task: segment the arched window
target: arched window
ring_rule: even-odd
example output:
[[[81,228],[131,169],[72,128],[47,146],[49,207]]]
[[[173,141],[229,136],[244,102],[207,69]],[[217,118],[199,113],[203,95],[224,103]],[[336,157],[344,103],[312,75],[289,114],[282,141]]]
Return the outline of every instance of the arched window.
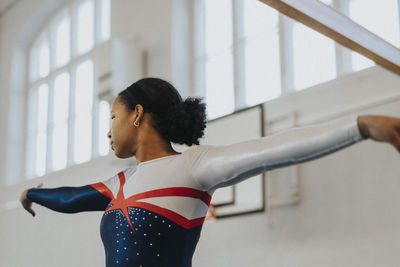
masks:
[[[31,44],[29,51],[28,91],[27,98],[28,108],[26,134],[26,166],[25,173],[27,178],[32,178],[76,164],[87,161],[96,156],[106,155],[109,151],[107,136],[109,125],[110,104],[105,101],[99,101],[97,95],[95,54],[99,45],[110,38],[110,0],[75,0],[70,2],[51,18]]]

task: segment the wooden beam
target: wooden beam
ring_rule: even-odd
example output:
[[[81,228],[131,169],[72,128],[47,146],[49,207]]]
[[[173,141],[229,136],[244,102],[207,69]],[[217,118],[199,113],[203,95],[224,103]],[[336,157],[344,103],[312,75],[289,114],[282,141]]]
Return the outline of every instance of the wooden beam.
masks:
[[[334,9],[317,0],[258,0],[277,10],[283,14],[297,21],[302,23],[326,36],[343,45],[365,56],[385,68],[399,75],[400,75],[400,49],[379,37],[340,13]]]

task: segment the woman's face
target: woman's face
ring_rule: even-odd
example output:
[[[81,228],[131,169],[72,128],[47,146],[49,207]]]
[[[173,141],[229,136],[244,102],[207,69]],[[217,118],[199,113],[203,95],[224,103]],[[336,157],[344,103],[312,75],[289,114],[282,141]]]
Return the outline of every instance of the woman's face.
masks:
[[[112,123],[110,131],[108,132],[108,136],[110,139],[111,149],[114,150],[115,155],[119,158],[127,158],[135,155],[136,147],[135,143],[137,132],[136,128],[133,123],[135,122],[137,111],[129,112],[123,103],[119,101],[119,96],[112,102],[111,113],[111,117]]]

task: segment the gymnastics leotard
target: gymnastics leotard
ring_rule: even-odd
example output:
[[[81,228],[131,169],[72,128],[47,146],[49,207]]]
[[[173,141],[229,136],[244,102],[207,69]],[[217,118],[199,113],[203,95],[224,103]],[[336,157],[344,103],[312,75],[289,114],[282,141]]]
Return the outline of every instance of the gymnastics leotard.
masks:
[[[71,213],[86,211],[104,211],[100,227],[101,238],[105,249],[106,266],[179,267],[189,267],[196,247],[212,195],[217,188],[235,184],[245,179],[268,170],[308,161],[339,150],[364,139],[359,130],[356,119],[351,117],[317,125],[294,128],[268,136],[224,146],[204,145],[192,146],[182,153],[149,160],[124,170],[104,181],[79,187],[39,188],[31,188],[27,194],[28,199],[58,212]]]

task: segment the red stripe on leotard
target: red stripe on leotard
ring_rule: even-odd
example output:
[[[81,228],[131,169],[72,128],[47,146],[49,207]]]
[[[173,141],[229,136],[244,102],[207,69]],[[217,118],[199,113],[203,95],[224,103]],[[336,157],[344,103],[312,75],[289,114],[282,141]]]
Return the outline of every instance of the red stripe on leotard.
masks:
[[[147,209],[165,217],[185,228],[189,229],[197,226],[203,224],[205,217],[198,218],[190,220],[179,214],[171,210],[148,203],[139,201],[139,200],[148,198],[159,197],[181,196],[195,198],[202,200],[208,207],[211,201],[211,196],[206,192],[191,188],[183,187],[175,187],[159,189],[149,191],[140,193],[127,198],[124,197],[123,187],[126,181],[124,172],[118,173],[120,184],[119,191],[116,198],[111,201],[113,205],[106,210],[105,212],[116,209],[121,209],[133,230],[133,227],[129,219],[127,208],[130,207],[139,207]]]
[[[137,194],[132,196],[126,199],[133,201],[148,198],[158,197],[177,196],[181,196],[195,198],[202,200],[208,207],[209,205],[212,197],[206,192],[191,188],[185,187],[169,187],[171,188],[166,188],[153,190]]]
[[[89,185],[91,186],[99,192],[107,197],[112,200],[114,197],[112,193],[109,189],[104,183],[100,182],[99,183],[91,184]]]

